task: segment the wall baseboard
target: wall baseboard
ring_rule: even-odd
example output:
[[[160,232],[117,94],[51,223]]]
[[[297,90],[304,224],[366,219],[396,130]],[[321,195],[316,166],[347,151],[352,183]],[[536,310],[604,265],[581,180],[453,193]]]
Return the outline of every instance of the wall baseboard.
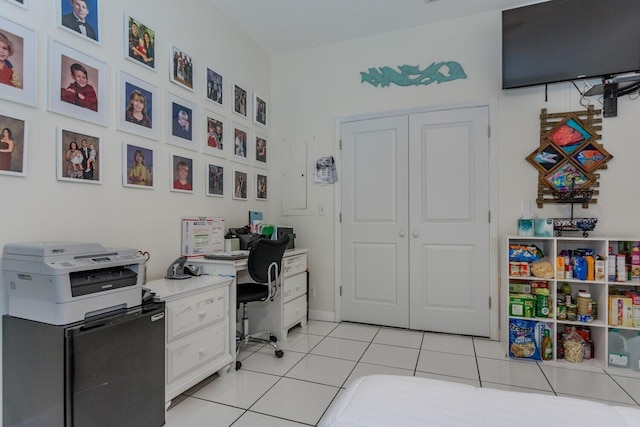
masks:
[[[308,314],[308,316],[309,320],[326,321],[330,322],[334,322],[335,320],[335,312],[321,311],[314,310],[310,310]]]

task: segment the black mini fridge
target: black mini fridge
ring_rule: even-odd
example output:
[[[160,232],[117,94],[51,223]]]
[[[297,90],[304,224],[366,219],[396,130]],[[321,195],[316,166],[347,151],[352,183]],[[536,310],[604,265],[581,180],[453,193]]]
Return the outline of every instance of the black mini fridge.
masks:
[[[141,427],[159,427],[165,423],[165,337],[164,303],[153,303],[72,324],[58,326],[5,315],[3,319],[3,426],[102,427],[122,426]]]

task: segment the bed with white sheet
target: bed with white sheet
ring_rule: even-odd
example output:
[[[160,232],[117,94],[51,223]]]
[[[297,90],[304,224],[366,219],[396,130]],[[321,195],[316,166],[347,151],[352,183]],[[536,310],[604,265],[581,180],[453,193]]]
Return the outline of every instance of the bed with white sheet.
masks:
[[[640,427],[640,408],[617,406],[579,399],[542,394],[524,393],[486,388],[416,377],[381,375],[374,375],[358,378],[339,394],[319,423],[318,427],[483,427],[530,427],[569,426],[592,427]]]

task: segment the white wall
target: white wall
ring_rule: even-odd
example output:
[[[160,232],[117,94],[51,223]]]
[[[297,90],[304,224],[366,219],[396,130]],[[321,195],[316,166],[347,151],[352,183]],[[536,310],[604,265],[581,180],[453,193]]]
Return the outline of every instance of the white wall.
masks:
[[[28,120],[28,175],[24,177],[0,175],[0,243],[55,240],[97,242],[107,246],[132,247],[152,253],[147,272],[150,279],[162,278],[170,262],[180,254],[180,218],[192,216],[224,216],[227,226],[244,226],[248,221],[248,210],[261,210],[269,218],[271,202],[255,201],[253,184],[249,186],[248,201],[231,200],[231,171],[236,167],[248,172],[251,184],[255,168],[165,144],[165,115],[161,114],[163,135],[160,141],[154,141],[116,130],[116,108],[119,71],[123,70],[158,87],[163,102],[169,91],[198,105],[200,113],[204,107],[227,118],[226,149],[231,148],[231,121],[236,121],[254,130],[252,122],[232,113],[232,82],[236,83],[248,91],[250,109],[253,90],[269,101],[271,96],[269,56],[205,1],[197,2],[197,9],[190,2],[105,0],[101,2],[101,47],[56,27],[54,1],[30,0],[28,11],[1,0],[1,16],[37,30],[37,108],[0,100],[0,114]],[[48,78],[47,43],[50,37],[107,63],[109,79],[109,124],[103,127],[48,112],[46,94]],[[103,137],[103,152],[100,158],[103,173],[101,185],[56,181],[55,161],[56,130],[57,125]],[[122,142],[155,147],[155,190],[147,190],[122,187]],[[156,31],[156,73],[124,59],[124,13],[141,21]],[[169,42],[193,56],[195,63],[193,93],[169,82]],[[172,153],[194,158],[194,194],[170,192],[169,157]],[[207,197],[205,192],[205,159],[226,166],[225,198]],[[205,99],[203,69],[206,64],[224,77],[224,107],[219,107]],[[6,287],[2,286],[0,293],[0,312],[8,312]],[[198,129],[198,142],[207,144]]]
[[[272,92],[276,107],[272,136],[275,140],[316,137],[310,155],[311,161],[323,154],[333,154],[338,160],[336,120],[350,116],[401,110],[479,103],[493,105],[491,149],[498,166],[497,181],[493,187],[497,211],[492,213],[493,220],[498,222],[498,235],[515,234],[521,199],[535,201],[537,194],[537,171],[524,159],[539,146],[540,110],[546,107],[550,113],[583,110],[577,91],[571,83],[551,85],[546,103],[543,87],[505,91],[501,90],[501,32],[500,13],[492,12],[452,21],[327,46],[272,58]],[[636,212],[640,209],[640,199],[633,197],[638,190],[633,166],[640,152],[634,125],[640,111],[640,102],[621,97],[618,117],[604,119],[602,144],[615,157],[601,173],[598,203],[584,212],[576,206],[576,216],[596,216],[599,221],[594,235],[640,235]],[[310,248],[310,286],[316,288],[316,297],[310,300],[311,314],[319,318],[330,318],[336,309],[334,275],[336,271],[334,237],[339,224],[336,216],[286,217],[282,219],[296,226],[299,244]],[[360,71],[382,66],[419,65],[422,70],[431,62],[454,61],[462,64],[468,79],[424,86],[402,87],[394,85],[383,88],[360,82]],[[329,213],[340,208],[335,205],[336,186],[323,186],[312,185],[311,203],[327,205]],[[568,208],[546,204],[544,209],[534,209],[540,217],[569,216]],[[597,109],[602,106],[594,99]],[[495,241],[491,248],[499,248]]]

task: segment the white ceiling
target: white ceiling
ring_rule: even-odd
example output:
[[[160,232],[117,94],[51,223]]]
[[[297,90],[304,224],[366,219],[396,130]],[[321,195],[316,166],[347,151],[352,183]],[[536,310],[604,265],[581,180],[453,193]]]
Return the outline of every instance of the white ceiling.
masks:
[[[493,10],[503,10],[527,4],[540,2],[542,0],[210,0],[218,9],[270,54],[286,53],[371,35],[389,32]]]

